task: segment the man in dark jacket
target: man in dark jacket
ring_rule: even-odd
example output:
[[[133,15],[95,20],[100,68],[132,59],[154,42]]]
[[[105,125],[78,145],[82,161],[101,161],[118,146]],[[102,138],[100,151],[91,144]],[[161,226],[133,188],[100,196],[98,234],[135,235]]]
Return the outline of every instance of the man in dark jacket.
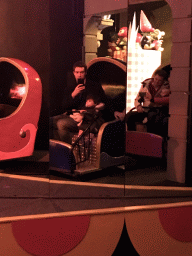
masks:
[[[52,117],[50,121],[51,138],[63,141],[71,144],[72,138],[74,134],[78,133],[78,129],[77,122],[69,115],[72,110],[81,110],[85,106],[86,102],[87,96],[91,94],[95,96],[95,97],[99,97],[104,104],[107,104],[107,98],[101,86],[101,85],[87,79],[86,80],[86,76],[87,66],[83,62],[79,61],[74,64],[73,69],[73,77],[67,86],[64,91],[64,95],[65,95],[62,106],[63,114],[56,116]]]

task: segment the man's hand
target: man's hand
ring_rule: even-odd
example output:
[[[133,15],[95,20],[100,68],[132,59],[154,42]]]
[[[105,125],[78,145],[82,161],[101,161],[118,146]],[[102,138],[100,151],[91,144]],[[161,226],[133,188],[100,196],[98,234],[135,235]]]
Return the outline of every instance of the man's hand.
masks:
[[[146,91],[145,100],[151,100],[151,95],[148,91],[147,93]]]
[[[71,118],[78,123],[80,123],[83,119],[83,115],[80,113],[77,112],[73,113],[73,115],[70,115]]]
[[[114,117],[118,120],[119,120],[123,121],[125,117],[125,112],[124,111],[122,112],[115,111],[114,113]]]
[[[144,111],[144,110],[141,105],[138,105],[136,108],[138,113],[143,113]]]
[[[165,89],[167,88],[163,89],[162,90],[160,94],[162,97],[166,97],[167,96],[168,97],[170,93],[170,89]]]
[[[81,91],[85,89],[85,86],[82,84],[78,84],[75,88],[71,95],[73,99],[74,98],[81,92]]]

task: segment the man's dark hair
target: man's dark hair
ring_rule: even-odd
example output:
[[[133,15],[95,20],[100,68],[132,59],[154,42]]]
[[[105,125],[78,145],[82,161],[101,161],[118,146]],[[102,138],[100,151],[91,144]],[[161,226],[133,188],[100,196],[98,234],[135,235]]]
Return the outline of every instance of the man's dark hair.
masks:
[[[160,70],[156,70],[154,73],[154,77],[156,75],[158,75],[164,78],[164,80],[168,80],[169,75],[168,74],[165,70],[161,69],[158,69]]]
[[[73,67],[73,71],[74,71],[76,67],[84,67],[85,72],[87,72],[87,66],[84,62],[80,61],[76,61],[78,62],[74,63]]]
[[[170,75],[172,68],[170,64],[165,66],[161,69],[165,71],[166,71],[167,75],[168,73],[168,77],[169,79]]]

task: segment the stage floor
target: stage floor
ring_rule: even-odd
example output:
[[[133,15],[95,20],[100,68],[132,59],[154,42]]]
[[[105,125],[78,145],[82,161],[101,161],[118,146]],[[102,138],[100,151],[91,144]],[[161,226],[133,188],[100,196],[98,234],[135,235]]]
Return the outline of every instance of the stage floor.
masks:
[[[49,170],[48,154],[42,154],[40,160],[36,158],[20,159],[0,162],[0,201],[1,205],[0,212],[0,217],[18,216],[27,215],[79,211],[97,209],[107,209],[131,206],[162,204],[182,202],[187,202],[192,200],[192,188],[188,187],[184,184],[177,183],[167,180],[166,175],[166,165],[156,161],[149,164],[138,164],[138,162],[132,159],[127,159],[129,164],[124,166],[107,168],[107,169],[76,178],[72,178],[61,173]]]
[[[187,187],[151,186],[122,185],[85,182],[81,182],[61,180],[52,180],[47,178],[8,174],[0,172],[0,185],[1,191],[0,202],[1,206],[0,211],[0,217],[5,217],[29,215],[43,214],[65,212],[71,212],[100,209],[111,209],[115,208],[133,206],[152,205],[172,203],[183,202],[188,202],[192,200],[192,189]]]

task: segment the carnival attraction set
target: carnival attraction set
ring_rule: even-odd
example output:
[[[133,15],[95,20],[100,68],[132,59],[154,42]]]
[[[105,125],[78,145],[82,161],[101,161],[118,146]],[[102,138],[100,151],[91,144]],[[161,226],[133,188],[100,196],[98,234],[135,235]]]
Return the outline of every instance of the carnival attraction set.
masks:
[[[116,42],[116,48],[110,47],[113,57],[101,57],[91,60],[87,65],[88,67],[87,74],[90,79],[101,83],[106,94],[112,101],[117,96],[124,93],[126,94],[126,112],[133,108],[134,104],[134,100],[139,90],[141,81],[152,76],[153,72],[161,65],[162,37],[165,33],[153,28],[142,10],[141,10],[140,23],[140,27],[141,33],[136,26],[136,18],[134,13],[133,21],[129,26],[129,30],[125,27],[121,28],[118,34],[118,38]],[[74,176],[83,174],[103,169],[112,166],[118,166],[124,164],[125,153],[131,153],[141,155],[148,155],[156,157],[162,157],[162,144],[163,138],[157,135],[146,133],[125,131],[125,123],[119,120],[114,120],[109,122],[105,122],[100,128],[96,136],[90,133],[91,124],[81,136],[74,136],[72,145],[68,144],[64,142],[51,139],[49,150],[50,159],[49,166],[50,170],[54,170]],[[1,120],[1,141],[0,160],[2,160],[25,157],[33,154],[36,135],[41,106],[42,92],[40,77],[34,69],[26,63],[20,60],[8,58],[0,58],[1,80],[1,104],[0,108]],[[124,51],[125,62],[119,58]]]
[[[90,133],[91,124],[80,136],[74,136],[72,146],[64,142],[50,139],[50,169],[74,176],[97,171],[112,166],[124,165],[125,159],[125,153],[130,154],[156,157],[161,158],[163,154],[162,146],[163,138],[155,134],[137,131],[133,132],[129,131],[125,131],[125,123],[119,120],[114,120],[103,124],[100,128],[97,137]],[[99,57],[90,61],[87,65],[88,69],[87,73],[88,77],[95,81],[100,82],[108,97],[113,101],[112,90],[117,97],[121,92],[122,86],[120,81],[123,76],[127,82],[123,86],[126,96],[126,112],[130,111],[134,105],[134,100],[139,90],[142,81],[151,77],[156,69],[161,65],[162,37],[165,33],[153,28],[145,15],[141,10],[140,23],[141,35],[138,31],[139,28],[136,29],[136,18],[134,13],[133,21],[128,30],[122,27],[118,34],[119,38],[110,48],[111,57]],[[111,76],[114,71],[119,79],[111,84],[108,80],[106,83],[107,77]],[[117,72],[121,69],[121,74]],[[123,59],[120,57],[123,55]]]

